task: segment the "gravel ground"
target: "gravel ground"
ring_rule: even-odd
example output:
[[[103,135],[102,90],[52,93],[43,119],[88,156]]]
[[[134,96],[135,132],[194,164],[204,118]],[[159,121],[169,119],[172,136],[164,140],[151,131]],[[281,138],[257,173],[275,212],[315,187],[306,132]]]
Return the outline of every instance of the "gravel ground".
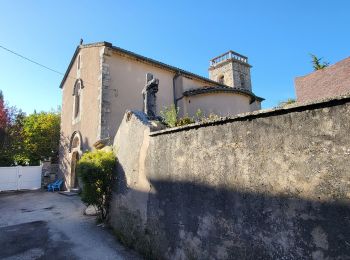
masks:
[[[106,259],[141,259],[137,254],[121,245],[115,238],[107,228],[97,226],[95,222],[95,217],[91,216],[86,216],[83,214],[85,207],[81,202],[79,196],[66,196],[56,193],[40,191],[30,192],[0,193],[0,259],[95,259],[101,260]]]

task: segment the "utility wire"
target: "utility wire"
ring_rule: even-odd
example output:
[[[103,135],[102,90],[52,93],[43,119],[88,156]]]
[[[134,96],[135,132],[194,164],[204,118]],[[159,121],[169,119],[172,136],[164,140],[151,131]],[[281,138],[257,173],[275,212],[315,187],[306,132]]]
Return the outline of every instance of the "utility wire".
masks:
[[[19,57],[28,61],[44,68],[61,75],[64,75],[64,73],[62,73],[56,70],[50,68],[33,60],[22,55],[5,47],[0,45],[0,49],[1,48]]]
[[[0,44],[0,48],[21,58],[39,66],[46,69],[58,74],[64,76],[65,74],[49,67],[44,65],[29,58],[25,57],[25,56],[18,53],[5,47],[1,45]],[[87,84],[89,85],[96,86],[95,84],[91,83],[88,82],[84,80],[84,84],[88,83]],[[77,80],[78,78],[72,76],[68,76],[66,77],[71,78]]]

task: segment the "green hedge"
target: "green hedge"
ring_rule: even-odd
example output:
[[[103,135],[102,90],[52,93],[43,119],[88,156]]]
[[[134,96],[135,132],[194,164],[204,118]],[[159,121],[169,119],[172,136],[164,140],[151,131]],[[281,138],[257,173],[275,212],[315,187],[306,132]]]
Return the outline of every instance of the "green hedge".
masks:
[[[98,209],[99,213],[99,221],[105,221],[108,216],[109,210],[109,204],[111,200],[112,196],[112,187],[116,177],[115,167],[116,163],[116,157],[112,151],[106,152],[107,151],[95,150],[97,151],[89,152],[85,153],[79,161],[77,168],[78,175],[83,183],[82,193],[81,195],[82,201],[88,205],[93,205]]]

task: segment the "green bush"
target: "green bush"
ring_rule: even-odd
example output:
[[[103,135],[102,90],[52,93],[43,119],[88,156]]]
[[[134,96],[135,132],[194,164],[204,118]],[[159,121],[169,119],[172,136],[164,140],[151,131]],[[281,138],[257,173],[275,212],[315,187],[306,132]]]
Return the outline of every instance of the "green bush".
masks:
[[[83,185],[81,197],[83,202],[88,205],[93,205],[98,209],[99,213],[99,220],[104,221],[107,219],[109,211],[109,206],[112,196],[112,187],[115,180],[115,173],[116,157],[112,151],[109,152],[98,150],[94,151],[85,153],[79,161],[77,167],[77,171],[78,175],[83,183]]]
[[[164,110],[160,111],[160,114],[163,120],[163,121],[167,126],[172,127],[176,127],[178,118],[179,108],[175,108],[175,105],[171,105],[170,107],[164,107]]]
[[[222,117],[218,115],[213,113],[208,114],[210,115],[204,120],[211,121],[213,121],[218,120]]]
[[[162,121],[169,127],[174,127],[181,126],[194,123],[196,121],[195,120],[187,115],[181,118],[178,117],[179,109],[180,108],[175,108],[175,106],[173,105],[169,107],[164,107],[164,110],[159,112],[162,118]]]
[[[201,109],[197,109],[196,114],[196,121],[202,121],[202,119],[204,116],[203,111]]]
[[[196,115],[195,117],[191,117],[186,114],[184,117],[180,118],[178,116],[179,112],[179,108],[176,109],[174,105],[173,105],[169,107],[164,107],[164,110],[160,112],[160,114],[162,118],[163,123],[164,123],[169,127],[173,127],[182,126],[190,124],[197,122],[208,122],[217,120],[221,119],[221,116],[211,113],[210,114],[206,116],[203,112],[203,111],[199,109],[196,111]]]

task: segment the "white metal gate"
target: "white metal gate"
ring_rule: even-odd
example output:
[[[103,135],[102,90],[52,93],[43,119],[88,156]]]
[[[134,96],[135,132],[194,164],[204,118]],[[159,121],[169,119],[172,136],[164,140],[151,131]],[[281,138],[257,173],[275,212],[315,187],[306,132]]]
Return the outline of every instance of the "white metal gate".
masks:
[[[18,190],[29,189],[29,190],[36,189],[41,189],[41,178],[42,166],[17,166],[15,167],[0,167],[0,191]]]

